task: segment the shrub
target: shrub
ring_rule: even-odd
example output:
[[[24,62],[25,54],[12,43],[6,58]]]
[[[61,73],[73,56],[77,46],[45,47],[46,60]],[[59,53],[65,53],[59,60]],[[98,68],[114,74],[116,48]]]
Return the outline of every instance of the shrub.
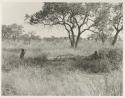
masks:
[[[2,71],[6,71],[7,72],[12,70],[21,66],[42,66],[47,60],[47,55],[45,54],[41,54],[43,55],[40,55],[36,57],[25,57],[24,59],[20,59],[17,55],[11,55],[8,57],[3,57],[2,62]]]
[[[84,70],[88,72],[96,73],[101,72],[111,72],[109,71],[119,69],[121,64],[118,63],[122,62],[122,51],[119,49],[111,49],[105,48],[107,49],[102,49],[98,51],[98,57],[95,58],[95,55],[93,54],[87,57],[76,57],[76,59],[73,63],[72,61],[72,65],[79,69]]]
[[[9,71],[15,68],[18,68],[21,64],[22,66],[22,61],[19,59],[20,58],[15,55],[11,55],[7,57],[3,57],[2,60],[2,71]]]
[[[104,59],[105,59],[105,58],[109,60],[111,64],[112,66],[113,64],[112,69],[119,69],[120,66],[118,65],[123,65],[119,63],[122,63],[123,57],[123,51],[120,49],[114,49],[104,48],[106,49],[101,49],[100,48],[99,53],[101,57],[99,58]]]
[[[79,59],[73,62],[73,64],[74,66],[82,70],[86,70],[85,71],[90,73],[93,72],[91,73],[104,72],[109,72],[110,71],[110,67],[107,66],[111,63],[107,60],[105,59],[94,59],[92,60],[88,59],[90,60],[86,59]]]
[[[27,65],[33,66],[36,65],[34,66],[38,65],[42,65],[41,66],[47,61],[47,55],[45,54],[41,54],[43,55],[40,55],[36,57],[29,57],[25,59],[24,58],[24,63],[28,64]]]
[[[36,63],[43,63],[47,61],[47,57],[44,53],[43,55],[33,58]]]

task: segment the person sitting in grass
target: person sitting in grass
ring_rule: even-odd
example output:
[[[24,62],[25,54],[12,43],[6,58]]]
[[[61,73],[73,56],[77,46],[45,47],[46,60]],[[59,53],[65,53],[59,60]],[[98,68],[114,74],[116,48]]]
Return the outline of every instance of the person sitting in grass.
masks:
[[[25,51],[26,50],[22,49],[21,48],[20,59],[24,59]]]

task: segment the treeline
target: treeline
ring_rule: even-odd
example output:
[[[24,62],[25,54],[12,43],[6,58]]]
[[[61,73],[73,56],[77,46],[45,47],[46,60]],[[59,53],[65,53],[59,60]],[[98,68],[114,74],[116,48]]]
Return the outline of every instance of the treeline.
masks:
[[[20,41],[18,40],[28,41],[30,44],[31,40],[41,40],[40,36],[35,34],[35,32],[31,31],[29,32],[25,32],[23,26],[21,25],[16,24],[13,24],[9,25],[2,25],[2,40],[9,40],[18,41],[16,40]]]

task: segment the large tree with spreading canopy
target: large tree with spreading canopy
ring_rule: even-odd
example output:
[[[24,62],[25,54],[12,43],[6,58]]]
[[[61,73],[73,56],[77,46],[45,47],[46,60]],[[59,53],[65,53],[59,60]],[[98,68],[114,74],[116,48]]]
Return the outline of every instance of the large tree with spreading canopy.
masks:
[[[109,14],[109,11],[110,7],[108,3],[63,3],[59,3],[53,2],[55,3],[47,2],[43,4],[43,7],[44,8],[37,12],[32,15],[26,15],[26,19],[29,19],[29,23],[33,25],[34,24],[54,25],[62,25],[65,29],[67,32],[68,36],[71,46],[72,47],[76,48],[78,44],[81,34],[85,33],[88,29],[90,31],[94,31],[95,34],[97,32],[95,31],[102,32],[103,32],[106,24],[108,20],[107,18]]]

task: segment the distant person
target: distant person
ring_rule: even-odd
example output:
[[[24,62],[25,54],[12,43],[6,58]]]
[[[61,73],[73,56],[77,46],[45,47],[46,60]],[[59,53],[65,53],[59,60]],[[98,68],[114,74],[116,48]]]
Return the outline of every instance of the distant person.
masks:
[[[20,59],[24,59],[25,51],[26,50],[22,49],[21,48]]]
[[[98,52],[96,50],[94,53],[94,59],[98,59],[99,57]]]
[[[96,50],[92,55],[89,56],[90,61],[91,60],[95,60],[99,58],[98,53]]]

